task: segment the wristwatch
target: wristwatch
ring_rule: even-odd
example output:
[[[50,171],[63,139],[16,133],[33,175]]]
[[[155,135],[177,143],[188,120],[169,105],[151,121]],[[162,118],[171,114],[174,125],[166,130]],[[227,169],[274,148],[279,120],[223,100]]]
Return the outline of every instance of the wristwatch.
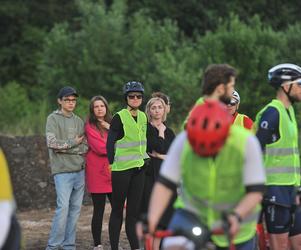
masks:
[[[242,218],[237,212],[233,211],[232,211],[228,214],[235,216],[239,223],[243,222],[242,221]]]

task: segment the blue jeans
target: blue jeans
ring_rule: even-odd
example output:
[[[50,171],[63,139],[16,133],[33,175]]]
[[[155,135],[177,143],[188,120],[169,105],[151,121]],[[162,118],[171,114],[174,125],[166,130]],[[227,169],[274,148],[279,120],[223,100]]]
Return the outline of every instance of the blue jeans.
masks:
[[[65,250],[72,250],[76,249],[75,244],[76,231],[76,227],[77,221],[79,217],[84,193],[85,181],[85,173],[83,169],[82,171],[70,173],[63,173],[54,175],[54,179],[57,198],[57,205],[48,242],[46,250],[50,250],[63,248]]]

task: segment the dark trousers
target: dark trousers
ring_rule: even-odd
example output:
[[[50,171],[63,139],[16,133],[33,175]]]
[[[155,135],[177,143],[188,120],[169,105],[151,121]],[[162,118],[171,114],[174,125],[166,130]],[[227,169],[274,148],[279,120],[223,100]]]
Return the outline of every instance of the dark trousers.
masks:
[[[136,234],[136,223],[139,215],[140,209],[141,200],[143,191],[145,177],[144,168],[134,168],[129,170],[119,171],[112,171],[112,209],[110,217],[109,226],[109,232],[111,248],[113,250],[118,250],[119,240],[123,217],[123,211],[125,200],[127,200],[126,213],[125,224],[126,234],[130,243],[131,249],[139,249],[139,243]]]
[[[104,211],[105,209],[106,198],[107,196],[111,204],[111,193],[92,193],[91,195],[93,203],[93,214],[91,224],[91,229],[95,246],[101,245],[101,237],[103,218]]]

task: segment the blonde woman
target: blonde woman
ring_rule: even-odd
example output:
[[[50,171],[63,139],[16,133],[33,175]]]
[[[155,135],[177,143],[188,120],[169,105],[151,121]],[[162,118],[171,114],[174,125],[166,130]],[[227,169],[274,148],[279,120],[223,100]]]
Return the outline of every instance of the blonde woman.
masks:
[[[146,171],[146,175],[142,205],[142,212],[146,214],[151,191],[155,181],[158,177],[161,164],[164,159],[171,144],[175,136],[174,132],[168,127],[167,127],[165,123],[167,111],[165,102],[160,97],[154,97],[149,100],[146,106],[146,110],[145,112],[148,118],[147,139],[147,145],[148,153],[150,157],[150,161]],[[166,211],[166,213],[162,216],[160,225],[162,229],[167,227],[167,226],[173,211],[172,206],[170,206]]]

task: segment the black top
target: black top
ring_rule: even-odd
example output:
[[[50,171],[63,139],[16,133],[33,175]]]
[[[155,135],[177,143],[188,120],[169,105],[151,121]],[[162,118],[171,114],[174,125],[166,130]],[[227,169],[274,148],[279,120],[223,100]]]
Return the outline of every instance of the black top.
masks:
[[[148,122],[147,129],[147,152],[150,152],[155,151],[160,154],[167,154],[169,148],[171,144],[175,137],[174,133],[171,129],[166,126],[166,130],[164,132],[164,136],[165,138],[160,137],[158,129],[154,127],[149,123]],[[159,174],[159,170],[162,163],[162,160],[157,158],[151,157],[150,163],[150,167],[154,172],[155,179],[157,178]]]
[[[264,151],[267,144],[270,144],[277,141],[280,137],[279,130],[279,113],[277,109],[273,107],[268,107],[264,112],[259,122],[258,129],[256,135],[261,145],[262,150]]]

